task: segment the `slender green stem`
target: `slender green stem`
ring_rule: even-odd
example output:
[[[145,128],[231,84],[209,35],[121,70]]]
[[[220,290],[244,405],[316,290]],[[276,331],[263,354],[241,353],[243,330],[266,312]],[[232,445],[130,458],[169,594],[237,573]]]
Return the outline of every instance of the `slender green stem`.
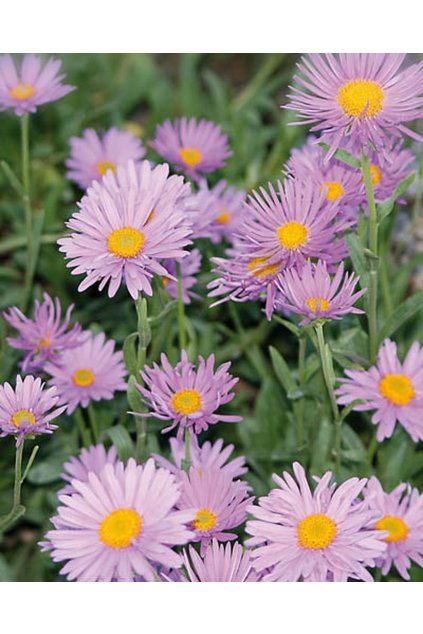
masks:
[[[136,446],[135,450],[136,458],[137,462],[141,464],[146,460],[147,456],[147,418],[143,416],[137,416],[136,419]]]
[[[179,344],[181,350],[185,350],[187,345],[186,338],[185,309],[183,299],[183,294],[182,279],[180,263],[178,261],[176,264],[176,271],[178,283],[178,314],[179,336]]]
[[[304,414],[305,400],[303,396],[297,401],[295,409],[297,428],[297,447],[299,451],[304,447]],[[299,378],[300,390],[305,386],[305,363],[306,341],[305,337],[301,334],[298,339],[298,356]]]
[[[99,433],[96,416],[95,410],[92,404],[93,403],[89,403],[88,408],[88,416],[90,424],[93,441],[94,443],[98,443],[99,439]]]
[[[136,308],[138,319],[137,327],[138,333],[137,366],[138,374],[135,379],[138,383],[141,379],[140,372],[143,368],[146,362],[147,354],[147,349],[151,342],[151,328],[148,319],[148,307],[146,298],[137,299]],[[136,418],[136,439],[135,456],[138,463],[143,463],[147,458],[147,417],[140,416]],[[146,411],[145,405],[142,402],[140,414]]]
[[[188,471],[189,471],[191,464],[191,436],[190,431],[188,427],[186,427],[184,436],[185,442],[185,455],[182,466],[183,470]]]
[[[81,410],[78,406],[74,414],[76,422],[77,422],[80,434],[81,444],[82,446],[87,447],[91,444],[91,436],[89,431],[86,426],[84,418]]]
[[[377,354],[378,346],[377,317],[378,270],[378,225],[376,205],[375,200],[369,158],[362,149],[361,154],[361,165],[366,188],[369,216],[369,249],[371,252],[371,256],[369,260],[370,269],[369,274],[368,308],[369,346],[370,360],[373,362]]]
[[[393,305],[392,297],[390,285],[389,274],[388,249],[384,248],[381,255],[380,266],[380,276],[382,293],[384,304],[384,308],[386,315],[390,315],[393,311],[394,308]]]
[[[16,448],[15,461],[15,475],[14,484],[13,505],[11,510],[4,518],[0,519],[0,531],[3,532],[12,525],[15,520],[22,515],[25,509],[21,504],[21,488],[23,480],[22,475],[22,460],[24,444],[23,438],[21,444]]]
[[[24,113],[21,118],[21,139],[22,171],[23,199],[24,206],[27,244],[27,257],[23,297],[22,296],[21,308],[24,312],[28,302],[31,290],[32,280],[34,269],[34,260],[33,227],[31,202],[30,187],[29,152],[29,113]]]
[[[369,445],[367,453],[367,475],[370,477],[372,470],[373,461],[376,454],[379,446],[379,442],[377,439],[376,435],[374,435]]]
[[[323,327],[323,323],[316,323],[315,328],[322,367],[323,376],[327,389],[331,406],[335,428],[335,445],[334,449],[336,464],[336,470],[339,475],[341,465],[341,429],[342,421],[336,399],[334,388],[334,380],[332,364],[332,358],[329,346],[325,341]]]

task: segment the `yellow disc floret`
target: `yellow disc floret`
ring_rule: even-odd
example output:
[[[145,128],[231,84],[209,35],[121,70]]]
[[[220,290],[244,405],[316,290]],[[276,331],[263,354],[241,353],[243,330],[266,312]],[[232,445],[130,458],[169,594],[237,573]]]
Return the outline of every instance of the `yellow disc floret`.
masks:
[[[115,174],[116,174],[117,170],[116,164],[114,162],[110,161],[100,161],[97,165],[97,170],[99,174],[103,176],[104,175],[110,170]]]
[[[95,379],[95,376],[91,369],[85,368],[80,368],[75,372],[73,376],[73,380],[76,385],[80,387],[87,387],[94,383]]]
[[[145,243],[145,235],[140,231],[131,227],[127,227],[115,230],[108,237],[108,250],[117,257],[129,258],[137,256],[143,248]]]
[[[197,148],[191,148],[185,147],[180,149],[180,156],[183,162],[188,166],[192,168],[196,167],[200,163],[202,159],[202,154]]]
[[[141,531],[143,522],[142,518],[135,509],[127,508],[121,508],[113,511],[103,519],[99,529],[99,537],[103,543],[113,548],[120,549],[129,547],[133,540],[138,537]]]
[[[19,101],[27,100],[35,95],[36,91],[35,87],[29,84],[25,84],[21,83],[16,85],[10,89],[10,93],[13,98]]]
[[[23,422],[28,422],[31,426],[35,424],[36,420],[33,413],[27,409],[22,409],[15,412],[12,416],[10,422],[17,428],[19,428]]]
[[[321,190],[326,193],[326,199],[330,201],[335,201],[339,199],[346,192],[343,186],[340,182],[332,181],[327,181],[322,185]]]
[[[259,257],[257,258],[253,258],[249,261],[248,265],[248,269],[252,272],[254,276],[260,279],[268,275],[275,275],[278,271],[280,267],[280,261],[273,264],[265,265],[269,258],[265,257]]]
[[[211,530],[216,527],[217,519],[217,515],[208,509],[202,508],[197,512],[195,519],[192,524],[195,529],[201,531],[207,531]]]
[[[306,300],[306,303],[313,313],[316,313],[317,310],[320,310],[320,312],[325,312],[329,310],[330,306],[330,302],[324,298],[320,297],[314,297]]]
[[[187,389],[176,392],[173,396],[171,402],[173,407],[175,411],[182,414],[187,415],[194,413],[202,409],[202,403],[201,394],[197,390],[193,389]]]
[[[376,523],[375,528],[379,530],[384,530],[389,532],[389,536],[384,538],[384,541],[389,542],[396,542],[401,541],[406,539],[409,532],[409,528],[402,518],[398,516],[392,516],[386,515]]]
[[[224,212],[218,216],[215,220],[216,223],[221,224],[228,224],[231,220],[231,214],[228,212]]]
[[[281,246],[289,250],[295,250],[305,245],[308,239],[308,230],[305,225],[296,221],[291,221],[284,224],[279,227],[276,232],[278,238]]]
[[[407,375],[399,374],[387,374],[379,381],[379,388],[381,395],[388,399],[393,404],[401,406],[408,405],[413,398],[415,397],[416,393],[413,387],[411,380]]]
[[[350,116],[356,118],[367,118],[375,116],[382,110],[385,96],[383,88],[376,81],[361,79],[357,79],[348,82],[339,88],[337,96],[337,101],[345,113]]]
[[[314,550],[327,548],[333,541],[337,534],[337,527],[335,522],[330,518],[323,514],[318,513],[307,516],[298,523],[297,530],[299,543],[303,548],[314,549]]]
[[[378,166],[371,164],[370,167],[370,171],[372,183],[373,185],[377,186],[380,182],[382,174],[381,170]]]

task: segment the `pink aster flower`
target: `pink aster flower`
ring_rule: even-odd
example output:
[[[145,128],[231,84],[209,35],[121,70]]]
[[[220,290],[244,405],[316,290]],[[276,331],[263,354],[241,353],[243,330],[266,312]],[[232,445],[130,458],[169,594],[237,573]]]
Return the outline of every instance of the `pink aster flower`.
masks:
[[[14,108],[16,114],[20,116],[26,112],[35,112],[40,105],[57,100],[74,90],[74,86],[63,84],[64,75],[58,74],[62,61],[50,58],[42,68],[41,57],[31,54],[24,55],[18,71],[11,56],[7,54],[0,57],[0,110]]]
[[[223,447],[223,440],[219,439],[213,444],[209,441],[204,442],[200,447],[197,436],[192,435],[190,451],[191,453],[191,466],[198,470],[207,470],[214,469],[221,470],[231,475],[232,478],[238,478],[249,471],[245,464],[246,460],[244,456],[239,456],[230,460],[228,459],[235,449],[233,444]],[[152,454],[157,463],[175,474],[179,474],[185,455],[185,444],[182,439],[170,438],[169,441],[171,450],[172,462],[159,455]]]
[[[364,493],[372,509],[380,515],[374,527],[380,530],[387,531],[388,535],[383,539],[387,544],[387,549],[381,558],[375,563],[382,568],[382,574],[387,575],[393,564],[405,580],[410,580],[409,569],[411,565],[411,560],[415,561],[419,566],[423,566],[423,496],[418,490],[404,483],[399,484],[391,493],[386,493],[377,478],[373,476],[369,481]]]
[[[70,138],[71,156],[65,163],[69,170],[66,175],[69,179],[75,181],[81,188],[85,189],[95,180],[100,180],[105,173],[110,170],[115,173],[118,165],[125,165],[129,160],[138,161],[147,153],[140,140],[127,131],[120,131],[114,127],[109,129],[100,137],[94,129],[86,129],[81,137],[74,137]]]
[[[295,268],[288,269],[279,276],[277,282],[280,292],[275,303],[277,308],[294,312],[305,317],[299,324],[304,325],[318,318],[335,319],[339,320],[348,313],[360,314],[365,312],[353,306],[355,302],[365,293],[366,289],[354,292],[355,287],[360,279],[352,273],[344,275],[344,263],[340,264],[333,278],[329,274],[326,263],[319,260],[315,265],[308,261],[300,272]]]
[[[173,124],[169,119],[157,126],[156,137],[150,144],[158,154],[195,180],[199,179],[199,174],[211,172],[224,166],[226,159],[232,154],[229,148],[227,136],[223,134],[220,126],[210,121],[203,119],[198,122],[195,118],[188,119],[184,117],[176,120]]]
[[[41,304],[35,299],[34,316],[33,320],[25,316],[16,306],[2,313],[7,322],[19,332],[19,338],[7,337],[7,342],[14,348],[26,351],[22,366],[23,373],[43,370],[46,362],[55,360],[60,353],[67,349],[80,345],[84,338],[81,327],[78,323],[68,330],[70,323],[70,318],[74,305],[70,305],[61,324],[62,312],[59,298],[55,298],[54,302],[48,294],[44,293],[44,300]]]
[[[85,278],[78,287],[81,292],[99,281],[100,291],[108,284],[108,296],[113,297],[122,283],[126,285],[129,293],[136,300],[141,292],[152,296],[151,279],[154,274],[165,276],[167,271],[158,261],[171,258],[181,258],[187,253],[182,249],[190,243],[191,226],[185,214],[185,207],[190,188],[180,176],[169,176],[169,166],[164,164],[152,168],[147,160],[136,165],[131,161],[124,166],[118,166],[116,176],[110,169],[99,184],[95,180],[79,204],[80,210],[74,214],[67,224],[73,233],[59,240],[60,249],[69,261],[68,266],[73,269],[73,275],[86,274]]]
[[[118,462],[117,449],[112,445],[107,451],[103,444],[91,445],[88,449],[82,448],[78,457],[71,456],[68,462],[64,463],[63,467],[65,472],[61,474],[62,479],[69,483],[59,491],[60,494],[71,494],[76,492],[71,483],[73,479],[83,482],[87,482],[89,473],[92,472],[99,474],[103,469],[106,464],[110,464],[114,465]]]
[[[51,434],[58,426],[50,422],[64,412],[65,407],[55,408],[59,400],[59,396],[55,387],[44,389],[44,384],[41,380],[30,375],[23,379],[18,375],[16,379],[16,385],[15,389],[7,382],[0,386],[0,436],[15,435],[18,447],[22,442],[26,434]]]
[[[386,338],[380,349],[376,364],[367,370],[346,369],[345,373],[348,378],[339,379],[341,386],[337,389],[338,403],[344,405],[350,404],[357,400],[361,402],[354,405],[353,409],[357,411],[369,411],[376,410],[372,417],[373,424],[378,425],[377,438],[379,442],[392,436],[397,420],[410,435],[415,443],[423,438],[423,350],[417,341],[413,343],[402,364],[397,357],[397,344]]]
[[[298,112],[302,124],[312,124],[311,131],[322,132],[321,141],[331,144],[328,157],[334,153],[347,135],[355,140],[368,151],[371,146],[379,148],[389,144],[392,137],[401,137],[404,133],[422,142],[423,138],[415,133],[403,124],[423,117],[423,63],[421,62],[400,70],[406,54],[311,54],[304,57],[298,65],[299,74],[294,77],[296,84],[289,96],[290,102],[284,107]]]
[[[258,576],[252,568],[251,558],[249,550],[243,550],[242,546],[238,542],[231,544],[221,545],[217,540],[213,539],[210,545],[206,548],[204,557],[200,557],[196,551],[191,545],[189,548],[189,555],[184,549],[183,553],[184,565],[189,577],[189,581],[194,582],[254,582],[258,581]]]
[[[106,465],[100,474],[89,472],[87,481],[71,480],[76,493],[58,496],[61,504],[58,508],[58,515],[51,520],[55,527],[46,534],[47,543],[42,544],[43,550],[50,550],[53,562],[67,561],[61,571],[69,580],[86,581],[133,581],[139,574],[148,581],[154,581],[154,565],[159,564],[171,568],[179,568],[182,562],[180,556],[173,550],[173,546],[186,544],[194,534],[184,525],[193,519],[193,509],[175,512],[174,508],[180,497],[180,490],[174,476],[165,470],[156,468],[152,459],[140,466],[131,458],[125,468],[122,462]]]
[[[328,472],[320,479],[314,491],[310,489],[303,466],[296,462],[293,467],[296,480],[285,471],[282,478],[275,474],[273,478],[279,488],[274,489],[266,496],[259,498],[257,506],[252,506],[247,509],[255,518],[246,524],[246,532],[252,536],[245,544],[254,548],[252,555],[256,571],[271,569],[263,577],[263,581],[327,581],[329,577],[334,581],[346,581],[350,578],[373,582],[372,577],[366,568],[375,566],[375,558],[382,556],[387,546],[383,540],[384,532],[368,529],[369,523],[376,517],[375,512],[370,510],[367,503],[357,499],[366,484],[366,479],[350,478],[338,487],[330,484],[332,473]]]
[[[211,191],[216,201],[213,221],[211,225],[211,241],[217,243],[224,239],[231,242],[233,241],[234,235],[242,231],[242,224],[248,213],[248,209],[245,205],[246,195],[245,191],[239,190],[232,186],[227,186],[226,180],[220,180]]]
[[[246,497],[250,488],[247,483],[240,480],[234,480],[229,472],[215,469],[201,470],[191,467],[189,473],[181,471],[179,477],[182,483],[181,496],[177,504],[178,509],[195,509],[195,516],[191,525],[195,533],[191,541],[201,541],[201,555],[204,556],[207,547],[213,538],[222,541],[236,540],[237,534],[226,531],[236,528],[246,520],[247,514],[246,508],[254,499]]]
[[[161,431],[164,433],[178,427],[177,437],[182,438],[185,427],[197,434],[220,421],[234,423],[243,419],[239,416],[224,415],[217,412],[219,407],[231,401],[235,395],[231,390],[239,379],[229,374],[230,362],[221,365],[214,371],[215,358],[213,354],[205,360],[202,356],[198,357],[197,369],[188,359],[186,352],[182,350],[181,361],[173,368],[163,352],[161,356],[161,368],[155,363],[152,368],[145,366],[141,374],[145,386],[137,385],[150,411],[145,416],[151,415],[159,419],[173,421],[170,425]]]
[[[106,341],[105,334],[101,333],[95,336],[90,333],[88,339],[81,345],[72,349],[65,350],[55,362],[46,364],[45,371],[51,375],[49,383],[57,388],[61,404],[67,404],[67,413],[71,414],[78,406],[87,407],[90,401],[108,400],[112,399],[115,391],[125,391],[127,386],[124,379],[127,373],[123,360],[123,355],[122,351],[114,352],[115,341],[110,339]]]
[[[198,249],[193,249],[189,254],[180,261],[180,272],[182,280],[182,296],[184,304],[190,304],[192,298],[199,298],[199,296],[190,289],[197,284],[196,274],[201,270],[202,255]],[[170,296],[174,299],[178,299],[178,288],[176,260],[168,260],[164,266],[171,277],[163,276],[162,282]]]

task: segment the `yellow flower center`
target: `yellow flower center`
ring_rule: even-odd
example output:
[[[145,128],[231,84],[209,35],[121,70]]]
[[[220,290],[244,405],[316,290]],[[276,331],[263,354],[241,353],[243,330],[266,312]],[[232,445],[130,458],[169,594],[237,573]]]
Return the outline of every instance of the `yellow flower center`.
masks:
[[[17,428],[19,428],[23,422],[28,422],[31,426],[35,424],[36,420],[34,414],[30,411],[26,409],[22,409],[15,412],[11,418],[10,422]]]
[[[400,541],[405,540],[408,534],[409,530],[407,525],[401,517],[395,516],[391,516],[387,515],[381,519],[376,523],[375,528],[379,530],[384,530],[389,532],[389,536],[383,539],[388,542],[396,542]]]
[[[277,236],[282,247],[291,250],[295,250],[306,244],[308,237],[308,228],[303,224],[295,221],[291,221],[279,227],[276,232]]]
[[[143,522],[142,518],[135,510],[123,508],[124,509],[118,509],[110,513],[102,522],[99,529],[99,536],[102,542],[110,547],[119,549],[126,548],[131,545],[133,539],[137,538],[141,530]]]
[[[376,186],[380,183],[382,173],[381,170],[378,166],[371,164],[370,167],[370,172],[371,176],[372,184]]]
[[[163,284],[166,288],[168,286],[171,280],[169,280],[171,279],[163,276],[162,279]]]
[[[44,350],[43,349],[50,346],[52,342],[48,335],[46,335],[45,338],[41,339],[40,338],[37,342],[36,349],[38,351]]]
[[[93,372],[89,369],[85,368],[81,368],[76,371],[73,376],[73,380],[76,385],[80,387],[87,387],[91,385],[95,380],[95,376]]]
[[[115,230],[108,237],[108,250],[117,257],[129,258],[137,256],[143,248],[145,243],[145,235],[140,231],[131,227],[127,227]]]
[[[192,524],[195,529],[201,531],[208,531],[214,528],[217,522],[217,518],[216,514],[206,508],[202,508],[197,512],[196,517]]]
[[[226,224],[230,222],[232,216],[231,215],[229,212],[224,212],[218,216],[215,220],[216,223],[222,224]]]
[[[97,169],[100,175],[102,175],[102,176],[106,174],[108,170],[111,170],[115,175],[117,171],[116,165],[114,162],[108,161],[100,161],[97,165]]]
[[[388,399],[393,404],[402,406],[409,404],[411,400],[415,397],[416,393],[413,387],[411,380],[408,376],[401,374],[387,374],[379,381],[379,387],[381,395]]]
[[[313,297],[315,298],[310,298],[306,300],[306,303],[314,314],[318,310],[322,311],[320,312],[325,312],[329,310],[330,306],[330,302],[327,300],[321,297]]]
[[[11,88],[10,93],[12,97],[17,100],[22,101],[30,98],[34,96],[36,92],[35,87],[29,84],[25,84],[21,83]]]
[[[280,262],[273,264],[265,265],[269,258],[265,257],[260,257],[256,258],[252,258],[248,265],[248,269],[253,272],[254,276],[260,279],[268,275],[275,275],[278,271],[280,266]]]
[[[384,91],[379,83],[371,80],[357,79],[348,82],[339,88],[337,98],[338,103],[347,115],[356,118],[367,118],[375,116],[382,110],[385,96]]]
[[[339,182],[334,181],[332,182],[326,181],[320,188],[322,192],[326,192],[326,199],[330,201],[335,201],[339,199],[345,192],[343,185]]]
[[[171,403],[174,410],[185,415],[189,415],[198,411],[202,409],[202,403],[201,394],[197,390],[191,389],[188,389],[177,392],[173,395]]]
[[[297,527],[297,531],[299,543],[302,547],[315,550],[326,548],[332,543],[337,533],[337,527],[335,522],[330,518],[323,514],[312,514],[301,520]]]
[[[194,167],[198,165],[202,159],[202,153],[198,149],[194,148],[184,148],[186,147],[180,149],[180,155],[183,162],[190,167]]]

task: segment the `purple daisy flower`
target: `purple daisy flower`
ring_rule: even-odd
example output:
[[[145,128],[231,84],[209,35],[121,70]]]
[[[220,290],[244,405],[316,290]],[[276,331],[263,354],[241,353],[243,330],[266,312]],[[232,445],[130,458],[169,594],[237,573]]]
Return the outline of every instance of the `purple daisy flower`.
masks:
[[[61,404],[67,404],[67,413],[71,414],[79,406],[86,408],[90,401],[108,400],[112,399],[115,391],[126,391],[127,385],[124,379],[127,373],[123,360],[123,355],[122,351],[114,352],[115,340],[106,340],[105,334],[101,333],[95,336],[90,333],[88,339],[81,345],[75,348],[66,350],[62,353],[55,363],[47,363],[45,369],[51,376],[49,383],[57,388]]]
[[[57,427],[52,421],[63,413],[65,407],[55,408],[59,400],[59,396],[55,386],[45,390],[41,379],[28,375],[23,380],[19,374],[16,378],[16,385],[15,389],[7,382],[0,386],[0,436],[15,435],[18,447],[22,442],[25,435],[40,434],[51,434]]]
[[[377,478],[373,476],[369,481],[364,493],[365,497],[368,501],[371,508],[378,512],[380,517],[375,525],[376,529],[387,531],[388,535],[384,540],[387,544],[387,549],[380,560],[375,561],[382,569],[382,574],[387,575],[393,564],[405,580],[410,580],[409,569],[411,565],[411,560],[415,561],[419,566],[423,566],[423,496],[418,490],[404,483],[399,484],[391,493],[386,493]]]
[[[63,84],[64,75],[58,74],[62,61],[50,58],[43,67],[39,56],[28,54],[23,56],[19,72],[10,54],[0,55],[0,110],[14,108],[15,114],[19,116],[26,112],[35,112],[40,105],[57,100],[74,90],[74,86]]]
[[[198,249],[193,249],[189,254],[180,261],[180,272],[182,280],[182,298],[184,304],[190,304],[192,298],[199,298],[198,295],[191,291],[191,288],[196,285],[197,281],[196,275],[201,269],[202,256]],[[178,286],[176,266],[176,260],[170,260],[165,263],[165,268],[171,277],[163,276],[162,282],[170,296],[174,299],[178,299]]]
[[[339,405],[348,405],[357,400],[361,402],[354,405],[353,410],[360,411],[369,411],[376,410],[372,417],[372,423],[378,426],[376,439],[380,442],[392,436],[397,420],[410,435],[415,443],[423,438],[423,350],[417,341],[412,344],[402,364],[397,357],[397,344],[386,338],[379,351],[376,365],[366,370],[345,369],[345,373],[348,378],[339,379],[341,385],[337,391]]]
[[[229,541],[237,538],[237,534],[226,531],[236,528],[246,520],[247,514],[246,508],[254,499],[247,497],[250,488],[248,484],[240,480],[234,480],[231,474],[220,469],[201,470],[191,467],[189,474],[182,470],[178,476],[182,483],[181,496],[176,507],[180,509],[195,509],[195,516],[191,525],[195,532],[192,541],[201,541],[201,555],[204,556],[207,547],[213,538],[222,541]]]
[[[117,449],[112,445],[107,451],[103,444],[91,445],[88,449],[82,448],[78,457],[71,456],[68,462],[64,463],[63,467],[65,472],[61,474],[62,479],[69,483],[59,491],[59,494],[74,494],[76,491],[70,482],[74,479],[83,482],[87,482],[89,473],[92,472],[99,474],[103,469],[106,464],[110,464],[114,465],[118,462]]]
[[[204,442],[200,447],[197,436],[192,435],[190,448],[191,456],[191,463],[192,467],[200,471],[214,469],[223,471],[231,475],[232,478],[237,478],[249,471],[245,464],[246,460],[244,456],[239,456],[229,461],[229,456],[234,452],[234,445],[232,444],[223,447],[223,440],[219,439],[213,444],[209,441]],[[175,438],[169,439],[173,463],[158,455],[152,454],[157,463],[175,474],[179,474],[185,455],[185,444],[183,440]]]
[[[140,161],[146,153],[145,149],[140,140],[127,131],[121,131],[114,127],[109,129],[100,137],[94,129],[87,129],[83,132],[82,137],[74,137],[70,138],[71,156],[64,163],[69,169],[66,175],[69,179],[75,181],[82,189],[86,189],[94,180],[99,181],[110,170],[116,174],[117,166],[126,164],[129,160]]]
[[[237,542],[232,544],[228,543],[224,545],[213,539],[210,545],[206,548],[204,557],[200,557],[196,551],[191,545],[189,548],[189,554],[184,549],[183,554],[184,565],[188,574],[190,582],[254,582],[258,581],[258,576],[252,568],[250,551],[245,549]]]
[[[211,191],[216,200],[215,215],[211,228],[211,240],[216,243],[225,239],[231,242],[235,234],[239,233],[242,229],[242,224],[248,213],[248,209],[245,205],[246,197],[246,191],[239,190],[232,186],[227,186],[226,180],[220,180]]]
[[[229,149],[227,136],[223,134],[220,126],[210,121],[203,119],[198,122],[195,118],[188,119],[184,117],[173,122],[167,120],[156,128],[156,137],[150,144],[157,153],[195,180],[199,180],[199,174],[211,172],[224,166],[226,159],[233,154]]]
[[[275,303],[276,308],[294,312],[305,317],[299,324],[304,325],[316,319],[322,318],[339,320],[348,313],[363,314],[362,310],[354,307],[354,303],[365,293],[365,288],[354,293],[354,289],[360,279],[352,273],[344,275],[344,263],[340,264],[332,280],[328,271],[326,263],[319,260],[316,265],[308,261],[300,272],[295,268],[288,269],[278,276],[277,283],[280,292]]]
[[[332,472],[328,472],[319,480],[315,490],[311,491],[303,468],[297,461],[293,466],[296,480],[285,471],[282,478],[274,473],[273,478],[279,488],[271,490],[267,496],[259,498],[257,506],[252,506],[247,509],[255,518],[246,524],[246,532],[252,536],[245,545],[256,547],[252,552],[255,569],[259,571],[271,568],[263,577],[263,581],[325,581],[329,578],[334,581],[346,581],[350,578],[373,582],[372,577],[366,568],[375,566],[375,559],[383,554],[386,549],[382,531],[368,529],[369,523],[376,517],[375,512],[370,510],[366,502],[356,500],[366,484],[366,479],[350,478],[338,487],[331,485]]]
[[[181,567],[181,557],[173,550],[173,546],[186,544],[194,534],[184,526],[193,519],[195,513],[190,509],[175,512],[174,508],[180,496],[179,486],[174,476],[165,470],[156,468],[152,459],[140,467],[130,458],[126,467],[120,462],[116,464],[107,464],[100,474],[89,472],[87,481],[71,480],[76,493],[58,496],[61,504],[58,508],[58,515],[51,520],[55,527],[46,534],[47,543],[41,543],[43,550],[49,550],[54,562],[67,561],[61,572],[68,580],[87,581],[133,581],[138,574],[148,581],[154,581],[155,563],[171,568]]]
[[[20,336],[17,338],[7,337],[7,341],[11,347],[26,351],[22,364],[23,373],[43,370],[46,362],[55,360],[60,353],[67,349],[75,347],[81,344],[84,338],[80,324],[76,323],[68,332],[73,304],[67,309],[63,322],[61,324],[62,310],[59,298],[52,299],[48,294],[44,293],[44,300],[41,304],[35,299],[34,316],[33,320],[27,317],[16,307],[9,308],[9,312],[4,311],[3,315],[10,325],[17,330]]]
[[[124,166],[117,167],[117,175],[109,170],[100,182],[94,182],[79,204],[80,211],[74,214],[67,224],[73,233],[59,240],[60,249],[69,261],[68,266],[74,269],[72,274],[87,274],[77,289],[82,291],[98,282],[100,291],[108,284],[108,295],[113,298],[122,282],[126,285],[131,296],[136,300],[141,292],[152,296],[151,279],[154,274],[163,276],[168,273],[158,260],[173,258],[181,258],[187,253],[182,249],[191,243],[188,237],[191,233],[191,226],[185,212],[186,201],[189,196],[190,186],[179,176],[169,176],[169,166],[164,164],[152,168],[147,160],[136,165],[131,161]]]
[[[400,71],[406,54],[329,54],[311,54],[304,57],[298,65],[299,73],[294,78],[297,84],[289,95],[290,101],[285,107],[298,112],[303,124],[313,124],[312,131],[322,132],[321,141],[326,142],[330,145],[328,159],[348,136],[364,147],[367,152],[372,145],[378,149],[389,144],[392,137],[401,137],[404,133],[422,142],[422,138],[403,124],[423,117],[423,61]]]
[[[213,354],[206,359],[198,357],[197,369],[188,359],[186,351],[182,350],[180,362],[173,369],[164,353],[161,354],[161,368],[155,362],[152,368],[145,366],[141,374],[144,384],[138,386],[144,401],[150,410],[145,416],[153,416],[159,419],[172,421],[171,425],[161,431],[164,433],[178,427],[177,437],[182,438],[185,427],[196,434],[219,422],[225,422],[234,423],[242,420],[241,416],[225,415],[216,412],[220,406],[232,401],[235,394],[231,390],[239,379],[229,374],[230,362],[222,364],[214,371],[215,358]]]

